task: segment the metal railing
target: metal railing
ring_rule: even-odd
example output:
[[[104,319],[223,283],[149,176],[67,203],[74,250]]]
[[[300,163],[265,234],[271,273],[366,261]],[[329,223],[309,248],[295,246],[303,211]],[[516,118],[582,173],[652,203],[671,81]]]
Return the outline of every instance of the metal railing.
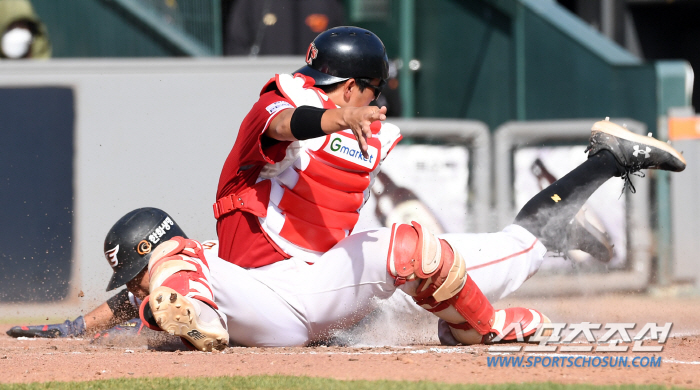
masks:
[[[517,291],[515,295],[548,295],[635,290],[642,289],[648,286],[652,270],[652,257],[654,250],[650,220],[650,196],[651,182],[648,178],[635,181],[636,193],[626,197],[627,206],[627,266],[621,270],[609,270],[605,272],[556,274],[540,271]],[[504,226],[511,222],[517,211],[514,203],[513,188],[513,151],[520,147],[527,146],[553,144],[572,141],[587,145],[591,126],[597,119],[585,119],[581,120],[567,120],[520,122],[509,122],[499,127],[494,134],[494,166],[496,207],[500,226]],[[635,120],[623,118],[613,118],[613,122],[626,124],[628,129],[639,134],[646,134],[646,125]]]

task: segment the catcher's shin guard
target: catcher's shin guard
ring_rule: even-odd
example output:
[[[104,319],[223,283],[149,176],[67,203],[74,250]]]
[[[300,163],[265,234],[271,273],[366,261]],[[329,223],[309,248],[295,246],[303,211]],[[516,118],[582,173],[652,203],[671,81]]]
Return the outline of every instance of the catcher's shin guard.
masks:
[[[207,351],[214,349],[224,349],[228,343],[228,333],[217,311],[218,307],[215,303],[213,293],[206,276],[208,272],[208,266],[200,243],[194,240],[175,237],[156,247],[149,261],[150,291],[147,301],[156,323],[162,330],[181,337],[197,349]]]
[[[498,336],[507,341],[527,337],[535,333],[540,324],[549,320],[537,311],[521,308],[511,308],[503,310],[495,310],[489,301],[466,271],[466,264],[462,256],[444,240],[438,238],[414,221],[413,226],[405,224],[392,226],[392,232],[387,264],[388,271],[395,279],[396,286],[411,282],[411,288],[403,288],[419,305],[447,322],[455,339],[462,344],[472,344],[489,342]]]
[[[451,323],[462,323],[466,321],[481,334],[488,334],[494,310],[486,298],[466,272],[466,264],[461,255],[444,240],[438,238],[414,221],[411,225],[405,224],[393,225],[387,265],[388,272],[395,278],[396,285],[417,281],[415,289],[405,289],[420,306]]]

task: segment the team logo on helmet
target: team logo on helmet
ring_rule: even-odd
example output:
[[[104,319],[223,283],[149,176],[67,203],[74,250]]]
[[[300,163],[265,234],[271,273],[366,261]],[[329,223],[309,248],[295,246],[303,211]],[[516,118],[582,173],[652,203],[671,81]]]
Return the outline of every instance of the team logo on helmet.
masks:
[[[137,252],[142,256],[147,254],[151,252],[152,246],[152,244],[146,240],[142,240],[138,243],[137,248]]]
[[[110,264],[113,268],[117,266],[119,263],[119,259],[118,261],[117,254],[119,249],[119,245],[116,246],[116,247],[105,252],[105,255]]]
[[[306,56],[306,64],[311,65],[314,59],[316,59],[318,54],[318,50],[313,42],[309,45]]]

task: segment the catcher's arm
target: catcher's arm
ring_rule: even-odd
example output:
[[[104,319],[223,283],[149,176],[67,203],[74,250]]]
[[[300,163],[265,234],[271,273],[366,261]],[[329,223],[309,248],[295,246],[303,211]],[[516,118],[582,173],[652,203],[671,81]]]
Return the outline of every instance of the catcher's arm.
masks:
[[[110,328],[125,321],[138,317],[138,311],[130,302],[128,296],[128,291],[125,289],[84,316],[79,316],[74,321],[67,320],[63,323],[57,324],[36,325],[30,326],[16,326],[7,331],[7,334],[12,337],[38,337],[51,338],[77,336],[83,335],[88,332],[92,333]]]

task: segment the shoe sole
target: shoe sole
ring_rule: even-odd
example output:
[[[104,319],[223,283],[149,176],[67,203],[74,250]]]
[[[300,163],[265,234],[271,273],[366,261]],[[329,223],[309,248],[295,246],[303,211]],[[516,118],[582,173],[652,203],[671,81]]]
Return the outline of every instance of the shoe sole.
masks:
[[[156,321],[161,329],[173,335],[181,337],[187,340],[196,348],[201,351],[211,352],[213,349],[222,350],[226,348],[228,344],[228,335],[223,328],[219,329],[199,323],[195,310],[194,305],[174,290],[164,286],[155,289],[150,295],[149,303]]]
[[[597,122],[593,125],[592,130],[594,132],[600,132],[608,134],[621,139],[624,139],[631,142],[643,144],[651,146],[666,152],[681,161],[685,165],[687,165],[685,159],[678,151],[668,144],[649,136],[646,136],[634,133],[612,122],[606,120]]]

